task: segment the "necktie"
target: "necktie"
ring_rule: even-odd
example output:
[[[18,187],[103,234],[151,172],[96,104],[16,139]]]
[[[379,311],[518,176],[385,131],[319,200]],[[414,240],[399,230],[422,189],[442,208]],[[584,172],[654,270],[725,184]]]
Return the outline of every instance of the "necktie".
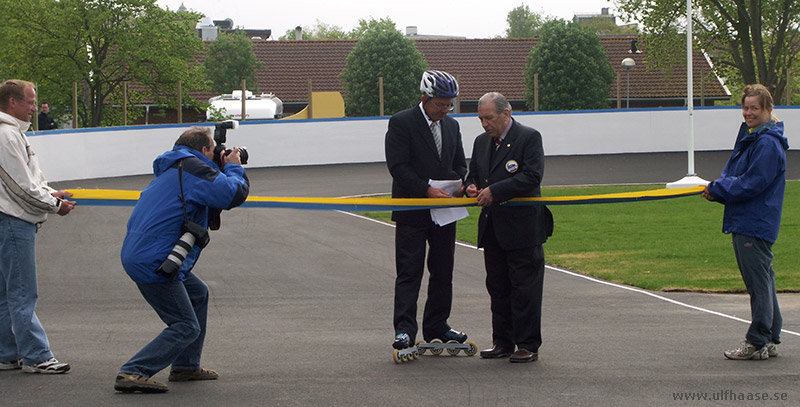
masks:
[[[439,128],[439,127],[436,122],[432,122],[430,126],[431,131],[433,135],[434,142],[439,156],[441,157],[442,147],[442,143],[441,134]]]

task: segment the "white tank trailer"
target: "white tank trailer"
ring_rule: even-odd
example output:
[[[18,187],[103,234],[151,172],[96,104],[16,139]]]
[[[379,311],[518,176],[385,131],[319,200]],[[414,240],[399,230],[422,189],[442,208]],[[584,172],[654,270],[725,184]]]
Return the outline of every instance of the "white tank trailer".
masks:
[[[251,91],[245,91],[245,104],[246,120],[255,120],[278,119],[283,116],[283,105],[281,100],[272,93],[263,93],[259,96],[254,96]],[[227,116],[231,116],[235,120],[242,120],[242,90],[233,90],[231,94],[225,94],[213,97],[208,100],[211,106],[207,111],[207,119],[211,120],[212,109],[220,111]]]

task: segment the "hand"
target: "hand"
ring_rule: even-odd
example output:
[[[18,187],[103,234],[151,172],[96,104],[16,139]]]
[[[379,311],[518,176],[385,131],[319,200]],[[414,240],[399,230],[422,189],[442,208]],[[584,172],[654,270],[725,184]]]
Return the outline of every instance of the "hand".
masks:
[[[462,187],[452,195],[455,197],[460,198],[464,196],[465,192],[465,188],[462,184]]]
[[[485,188],[481,189],[477,196],[478,205],[482,207],[487,207],[492,205],[493,201],[493,196],[489,186]]]
[[[443,190],[438,188],[429,187],[426,192],[426,196],[429,198],[449,198],[453,197],[450,194]]]
[[[708,189],[707,185],[704,190],[701,194],[701,196],[709,201],[715,201],[714,197],[712,196],[708,190]]]
[[[64,216],[70,213],[72,209],[74,209],[75,206],[77,202],[64,199],[61,199],[61,202],[57,214],[61,216]]]
[[[474,184],[470,184],[466,189],[466,195],[471,198],[473,198],[477,197],[480,191],[480,189]]]
[[[223,165],[227,163],[231,163],[241,165],[240,151],[238,147],[234,147],[229,154],[225,155],[225,152],[221,152],[222,156],[221,161]]]
[[[57,191],[52,193],[51,195],[55,197],[60,199],[69,198],[73,196],[73,194],[64,190],[59,190]]]

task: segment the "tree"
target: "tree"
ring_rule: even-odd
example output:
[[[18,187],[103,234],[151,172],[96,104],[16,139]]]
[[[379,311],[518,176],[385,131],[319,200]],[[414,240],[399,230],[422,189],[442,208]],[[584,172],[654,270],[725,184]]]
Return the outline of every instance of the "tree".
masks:
[[[566,110],[607,108],[611,83],[615,77],[615,73],[597,37],[594,33],[574,22],[568,23],[562,20],[555,20],[545,23],[541,30],[539,43],[532,50],[527,59],[525,79],[526,83],[526,100],[529,108],[534,109],[534,74],[539,74],[539,105],[541,110]]]
[[[413,40],[404,37],[389,18],[382,20],[362,21],[363,35],[346,59],[346,66],[341,76],[345,86],[345,106],[347,116],[375,116],[379,114],[379,77],[384,77],[384,110],[387,115],[413,106],[420,99],[419,81],[426,68],[426,64],[421,53],[416,49]]]
[[[537,36],[539,30],[548,19],[542,15],[537,13],[531,12],[527,5],[522,4],[508,12],[507,19],[508,27],[506,30],[506,38],[532,38]]]
[[[18,77],[37,83],[40,97],[63,106],[71,106],[73,81],[78,83],[83,96],[79,98],[79,120],[83,125],[98,126],[103,123],[105,110],[110,102],[118,101],[123,82],[131,82],[134,96],[138,95],[148,102],[176,106],[174,95],[178,80],[182,82],[186,102],[192,102],[188,92],[202,89],[204,85],[202,67],[191,64],[192,58],[202,50],[202,43],[194,29],[201,14],[164,10],[155,5],[155,0],[15,0],[0,2],[0,15],[15,17],[1,19],[0,30],[3,45],[0,49],[0,60],[5,61],[4,73],[9,76]]]
[[[712,56],[721,77],[725,75],[734,88],[741,88],[746,84],[761,83],[769,88],[776,100],[781,100],[786,88],[786,70],[797,64],[797,55],[800,48],[800,3],[796,0],[694,0],[695,9],[692,18],[694,44]],[[638,0],[617,0],[618,8],[627,18],[642,22],[643,29],[642,41],[649,64],[665,67],[685,61],[686,0],[664,0],[645,2]]]
[[[373,18],[367,20],[363,19],[359,19],[359,25],[350,31],[350,38],[357,39],[363,38],[366,33],[372,31],[388,31],[393,30],[397,31],[396,24],[388,17],[385,19],[381,19],[377,20]]]
[[[231,34],[221,33],[216,40],[209,44],[205,58],[204,65],[207,76],[211,83],[211,91],[218,93],[229,93],[233,90],[241,88],[241,81],[244,80],[252,90],[257,90],[256,71],[263,68],[263,64],[259,63],[253,51],[252,41],[247,38],[242,31]]]
[[[590,29],[598,35],[635,35],[639,34],[637,24],[625,25],[617,25],[613,18],[609,16],[604,16],[600,17],[596,17],[583,20],[579,22],[582,26]]]
[[[302,40],[316,40],[339,39],[348,39],[353,38],[351,33],[347,33],[342,30],[341,27],[324,23],[318,20],[317,20],[313,28],[306,27],[302,27]],[[285,34],[278,39],[281,40],[295,40],[296,36],[295,29],[290,29],[285,32]]]

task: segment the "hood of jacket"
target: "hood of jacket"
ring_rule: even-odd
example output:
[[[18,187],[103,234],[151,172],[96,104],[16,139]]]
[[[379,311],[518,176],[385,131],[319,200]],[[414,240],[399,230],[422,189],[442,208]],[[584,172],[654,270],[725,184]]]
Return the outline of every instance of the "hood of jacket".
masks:
[[[4,112],[0,111],[0,123],[8,124],[16,127],[20,129],[23,133],[28,131],[31,125],[30,122],[20,120],[15,117],[8,114]]]
[[[742,135],[737,144],[747,145],[756,140],[756,138],[763,135],[776,138],[785,151],[789,149],[788,139],[784,134],[784,122],[776,122],[771,120],[750,131],[746,123],[742,123],[740,131]]]

